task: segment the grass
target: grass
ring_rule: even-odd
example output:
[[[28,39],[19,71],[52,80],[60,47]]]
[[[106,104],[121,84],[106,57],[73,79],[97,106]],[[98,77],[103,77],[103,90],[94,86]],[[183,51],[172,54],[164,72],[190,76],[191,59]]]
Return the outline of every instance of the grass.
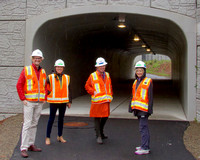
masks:
[[[156,75],[160,76],[171,77],[171,61],[169,60],[152,60],[148,61],[144,61],[146,64],[147,68],[146,72],[147,70],[147,73]]]

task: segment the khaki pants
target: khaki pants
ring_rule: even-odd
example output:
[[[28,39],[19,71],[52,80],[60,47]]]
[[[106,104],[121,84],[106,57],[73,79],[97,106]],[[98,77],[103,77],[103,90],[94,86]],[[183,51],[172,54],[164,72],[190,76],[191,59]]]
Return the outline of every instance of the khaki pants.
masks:
[[[22,132],[21,139],[21,145],[20,150],[26,150],[28,149],[30,145],[34,145],[37,129],[37,125],[39,120],[42,109],[43,103],[39,102],[41,103],[28,102],[26,106],[25,104],[23,109],[24,115],[24,119]]]

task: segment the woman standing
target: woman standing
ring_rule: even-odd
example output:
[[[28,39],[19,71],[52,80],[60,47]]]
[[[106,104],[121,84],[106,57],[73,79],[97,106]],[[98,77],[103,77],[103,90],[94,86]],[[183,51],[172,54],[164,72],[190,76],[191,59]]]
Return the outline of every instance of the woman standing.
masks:
[[[45,140],[46,145],[50,145],[51,141],[50,140],[50,136],[55,117],[58,108],[59,111],[58,122],[58,133],[57,140],[60,142],[64,143],[67,141],[63,138],[62,134],[63,130],[63,125],[64,117],[66,109],[66,105],[69,109],[71,106],[72,100],[70,86],[70,76],[65,74],[63,74],[63,72],[65,65],[63,60],[59,59],[55,62],[54,68],[55,66],[55,73],[48,75],[47,82],[46,82],[48,93],[47,98],[47,102],[50,103],[50,114],[47,127],[46,136],[46,142]]]
[[[97,57],[95,68],[96,66],[96,71],[90,74],[90,75],[85,85],[85,88],[87,92],[91,95],[91,100],[90,117],[94,117],[95,130],[96,132],[97,142],[98,144],[102,144],[103,143],[102,139],[104,139],[108,138],[108,137],[104,135],[104,127],[108,118],[108,117],[110,114],[110,103],[113,99],[112,94],[113,96],[111,81],[110,77],[108,72],[105,72],[106,67],[107,63],[104,58],[100,57],[98,59]]]
[[[150,137],[148,123],[148,118],[153,112],[153,88],[152,79],[146,77],[146,66],[144,62],[142,61],[138,61],[135,66],[135,75],[136,79],[133,84],[132,89],[132,97],[131,104],[129,112],[133,112],[134,110],[134,115],[138,117],[139,123],[139,128],[141,136],[141,145],[138,147],[136,147],[135,155],[136,154],[140,155],[145,154],[149,154],[150,150]]]

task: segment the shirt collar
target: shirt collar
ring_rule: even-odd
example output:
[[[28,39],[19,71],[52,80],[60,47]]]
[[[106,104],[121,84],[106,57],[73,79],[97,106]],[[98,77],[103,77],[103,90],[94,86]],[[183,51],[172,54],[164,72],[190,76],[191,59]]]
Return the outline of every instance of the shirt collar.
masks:
[[[37,70],[37,67],[35,66],[36,65],[32,63],[32,65],[34,69],[39,71],[42,67],[40,65]]]
[[[97,73],[102,76],[103,79],[105,79],[105,72],[102,73],[102,75],[98,69],[97,68]]]

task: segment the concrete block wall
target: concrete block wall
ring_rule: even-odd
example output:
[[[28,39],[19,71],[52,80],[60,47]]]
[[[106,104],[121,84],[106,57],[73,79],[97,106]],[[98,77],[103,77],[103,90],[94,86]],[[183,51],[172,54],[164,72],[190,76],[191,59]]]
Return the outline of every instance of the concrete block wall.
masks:
[[[198,0],[197,1],[196,17],[197,23],[197,67],[196,65],[197,73],[196,71],[197,75],[196,87],[197,93],[196,91],[197,95],[196,93],[197,106],[196,110],[197,115],[196,117],[199,122],[200,122],[200,1]]]
[[[200,22],[200,2],[195,0],[134,0],[44,0],[2,0],[0,3],[0,89],[0,112],[6,112],[11,113],[22,112],[22,105],[18,97],[16,90],[16,84],[20,73],[23,68],[24,64],[25,47],[26,21],[29,18],[50,12],[57,10],[61,10],[67,8],[71,8],[98,5],[112,5],[113,7],[117,5],[139,6],[153,8],[159,10],[165,10],[176,13],[185,15],[193,18],[197,18],[197,22]],[[200,33],[197,36],[197,42],[198,58],[200,55]],[[197,101],[200,101],[200,88],[197,87]],[[197,110],[199,114],[200,111],[200,105],[197,105]],[[197,60],[198,67],[200,67],[200,61]],[[200,82],[198,82],[198,83],[200,87]]]
[[[15,86],[17,82],[20,73],[24,65],[24,57],[25,35],[25,31],[26,5],[26,1],[21,0],[19,1],[0,1],[0,89],[1,87],[0,94],[0,112],[6,112],[11,113],[22,112],[21,102],[19,100]]]

